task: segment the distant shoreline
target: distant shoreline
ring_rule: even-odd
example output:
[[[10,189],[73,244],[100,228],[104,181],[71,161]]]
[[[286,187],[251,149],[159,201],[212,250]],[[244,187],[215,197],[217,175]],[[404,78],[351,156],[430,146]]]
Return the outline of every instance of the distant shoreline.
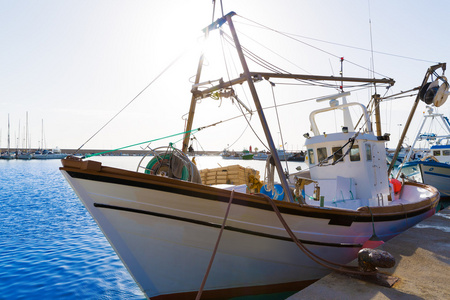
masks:
[[[123,150],[111,151],[111,149],[81,149],[77,151],[77,149],[62,149],[58,149],[62,152],[60,153],[71,154],[75,154],[75,153],[83,155],[90,154],[106,152],[104,155],[117,156],[142,156],[151,152],[147,150]],[[11,153],[16,152],[29,152],[33,153],[41,149],[32,148],[30,149],[18,148],[12,148],[9,150]],[[200,155],[220,155],[221,151],[195,151],[195,154]],[[8,151],[8,148],[0,148],[1,153]]]
[[[143,156],[151,152],[147,150],[123,150],[111,151],[111,149],[81,149],[77,151],[77,149],[62,149],[58,149],[62,152],[60,153],[71,154],[75,154],[75,153],[83,155],[89,154],[100,153],[105,152],[104,156]],[[207,155],[211,156],[216,155],[220,155],[223,151],[217,151],[213,150],[211,151],[194,151],[195,155]],[[33,153],[39,150],[35,148],[28,149],[20,148],[11,148],[10,151],[12,153],[17,151],[22,152],[29,152]],[[0,148],[1,153],[5,152],[9,149],[4,148]],[[300,150],[296,151],[285,151],[288,153],[293,153],[300,152]],[[257,153],[256,151],[251,153]]]

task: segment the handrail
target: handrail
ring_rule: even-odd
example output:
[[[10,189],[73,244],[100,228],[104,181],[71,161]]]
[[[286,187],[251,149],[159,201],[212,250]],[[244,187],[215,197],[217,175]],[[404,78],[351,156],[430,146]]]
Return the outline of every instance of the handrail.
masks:
[[[309,117],[311,126],[311,129],[315,136],[321,135],[320,134],[320,132],[318,128],[317,124],[315,120],[315,116],[320,113],[321,113],[338,109],[346,108],[350,106],[360,106],[363,111],[364,116],[366,121],[365,123],[367,132],[371,133],[373,132],[372,127],[367,110],[367,108],[362,104],[356,102],[353,102],[344,104],[332,107],[328,107],[316,110],[311,112]]]

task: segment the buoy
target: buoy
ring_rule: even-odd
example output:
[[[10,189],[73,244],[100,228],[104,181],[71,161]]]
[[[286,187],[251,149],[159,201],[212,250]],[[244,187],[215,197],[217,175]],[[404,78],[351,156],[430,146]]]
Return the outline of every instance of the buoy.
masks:
[[[393,186],[394,192],[395,193],[401,192],[400,191],[402,187],[402,182],[394,178],[392,178],[391,177],[390,182]]]

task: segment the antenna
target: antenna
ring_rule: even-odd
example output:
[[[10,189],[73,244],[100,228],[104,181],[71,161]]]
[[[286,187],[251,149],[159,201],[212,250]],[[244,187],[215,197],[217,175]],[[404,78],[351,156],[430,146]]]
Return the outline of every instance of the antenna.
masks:
[[[373,42],[372,34],[371,19],[370,2],[371,1],[368,1],[369,13],[369,29],[370,35],[371,53],[371,63],[372,75],[374,76],[375,73],[374,68],[374,59]],[[376,84],[374,84],[375,94],[377,94]]]

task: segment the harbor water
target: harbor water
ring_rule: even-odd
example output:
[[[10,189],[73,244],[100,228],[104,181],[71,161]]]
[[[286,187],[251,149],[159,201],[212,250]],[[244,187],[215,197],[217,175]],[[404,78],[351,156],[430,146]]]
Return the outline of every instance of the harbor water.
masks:
[[[59,171],[61,164],[60,160],[0,160],[0,299],[145,299],[145,297],[109,244],[96,224]],[[199,169],[239,164],[257,169],[264,176],[265,161],[247,161],[225,160],[220,157],[201,156],[196,158]],[[93,157],[92,160],[100,161],[105,165],[135,170],[142,157]],[[304,163],[296,162],[288,162],[292,173],[300,165],[304,167]]]
[[[0,299],[146,299],[91,217],[79,200],[58,169],[61,165],[60,160],[0,160]]]

